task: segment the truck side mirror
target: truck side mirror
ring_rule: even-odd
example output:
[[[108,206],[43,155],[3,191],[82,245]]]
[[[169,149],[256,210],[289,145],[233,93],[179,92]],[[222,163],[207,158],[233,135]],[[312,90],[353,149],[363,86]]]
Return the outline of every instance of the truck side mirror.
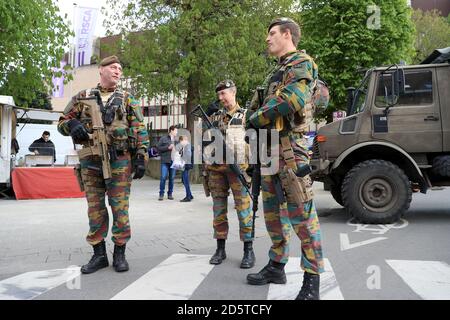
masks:
[[[393,74],[393,94],[398,97],[401,95],[403,95],[405,92],[405,79],[404,70],[399,68],[398,70],[397,68]]]
[[[353,87],[348,87],[347,89],[346,87],[347,95],[347,115],[350,115],[352,111],[354,100],[354,96],[355,88]]]

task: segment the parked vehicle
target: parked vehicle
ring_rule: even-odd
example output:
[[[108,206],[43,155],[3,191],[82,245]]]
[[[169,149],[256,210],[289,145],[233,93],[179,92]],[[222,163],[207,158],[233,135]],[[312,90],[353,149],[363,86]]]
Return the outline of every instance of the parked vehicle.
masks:
[[[450,186],[450,47],[437,50],[420,65],[380,67],[368,70],[357,89],[349,88],[349,99],[347,117],[326,125],[319,129],[313,145],[312,174],[313,179],[324,183],[336,201],[343,206],[358,220],[363,223],[383,224],[396,222],[409,208],[413,192],[421,192],[425,194],[435,186]]]

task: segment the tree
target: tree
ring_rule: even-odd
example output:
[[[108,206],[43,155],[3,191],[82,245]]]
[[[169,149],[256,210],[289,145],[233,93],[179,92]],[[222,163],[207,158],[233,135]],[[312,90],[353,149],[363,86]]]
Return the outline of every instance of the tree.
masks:
[[[48,92],[52,82],[52,67],[58,66],[68,42],[71,33],[62,18],[58,16],[58,8],[53,0],[21,0],[9,1],[1,0],[0,5],[0,95],[12,95],[17,101],[21,101],[25,107],[32,104],[33,100],[40,99],[39,93]]]
[[[268,66],[265,52],[266,48],[264,40],[269,22],[277,15],[287,15],[292,7],[292,1],[220,0],[132,0],[121,6],[117,1],[108,0],[113,12],[106,20],[110,22],[108,28],[112,30],[118,27],[125,36],[120,52],[125,62],[125,74],[132,78],[138,93],[151,97],[162,93],[187,91],[187,113],[198,103],[206,104],[215,98],[214,86],[217,82],[226,78],[231,78],[237,83],[238,97],[242,105],[249,100],[255,87],[263,81]],[[193,132],[193,119],[188,116],[188,128]]]
[[[411,11],[404,0],[381,0],[377,1],[365,0],[303,0],[301,16],[303,38],[299,46],[304,49],[315,58],[319,68],[319,73],[329,83],[331,90],[331,100],[329,113],[336,109],[346,110],[346,88],[357,85],[363,76],[357,69],[366,69],[377,66],[399,63],[401,59],[410,62],[413,50],[414,27],[410,19]]]
[[[413,61],[415,63],[420,63],[436,49],[450,46],[450,24],[448,18],[442,17],[437,10],[423,12],[422,10],[418,9],[413,12],[412,16],[416,29],[415,50],[416,52]]]

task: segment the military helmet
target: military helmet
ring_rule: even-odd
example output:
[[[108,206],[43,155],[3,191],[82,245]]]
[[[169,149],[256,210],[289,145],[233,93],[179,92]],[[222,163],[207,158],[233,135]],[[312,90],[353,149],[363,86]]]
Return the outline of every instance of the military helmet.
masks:
[[[235,87],[235,83],[231,80],[228,79],[221,81],[216,85],[215,92],[219,92],[219,91],[233,87]]]
[[[270,24],[267,31],[269,32],[271,29],[273,27],[277,25],[282,25],[290,23],[297,25],[298,25],[293,19],[286,17],[278,17],[280,18],[275,18]]]

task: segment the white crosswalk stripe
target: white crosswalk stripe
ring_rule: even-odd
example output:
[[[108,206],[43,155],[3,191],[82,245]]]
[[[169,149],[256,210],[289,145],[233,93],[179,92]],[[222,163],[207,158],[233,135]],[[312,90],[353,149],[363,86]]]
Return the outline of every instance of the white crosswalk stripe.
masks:
[[[116,300],[189,300],[216,266],[209,264],[210,255],[178,254],[173,254],[143,275],[115,294],[111,299]],[[28,272],[9,278],[0,281],[0,300],[27,300],[34,299],[45,293],[57,288],[76,289],[84,289],[80,284],[80,268],[75,266],[70,268]],[[446,262],[436,261],[401,260],[386,260],[387,264],[398,274],[407,285],[404,290],[411,290],[423,299],[450,299],[450,267]],[[267,291],[266,300],[293,300],[299,292],[303,277],[303,273],[300,268],[300,258],[291,256],[285,268],[288,282],[284,285],[271,284],[260,288]],[[320,294],[322,300],[343,300],[344,297],[329,259],[324,259],[325,271],[320,278]],[[236,279],[236,291],[245,289],[238,286],[248,286],[242,278]],[[215,299],[209,296],[204,299]],[[209,279],[207,283],[212,283]]]
[[[290,257],[285,267],[285,270],[287,278],[287,283],[283,285],[277,284],[270,284],[267,300],[293,300],[299,292],[302,282],[303,276],[303,272],[300,268],[300,258],[296,257]],[[343,300],[343,297],[336,279],[334,272],[328,259],[324,259],[324,264],[325,272],[320,275],[320,295],[322,300]]]
[[[209,263],[209,256],[203,255],[174,254],[130,285],[112,298],[114,300],[185,300],[189,298],[195,290],[205,278],[214,266]]]
[[[0,300],[30,300],[35,298],[43,293],[63,284],[66,283],[68,287],[75,285],[77,279],[80,275],[80,267],[69,267],[71,268],[28,272],[0,281]]]
[[[415,293],[425,300],[450,300],[450,267],[447,263],[439,261],[427,261],[405,260],[385,260],[390,266],[406,283]]]

